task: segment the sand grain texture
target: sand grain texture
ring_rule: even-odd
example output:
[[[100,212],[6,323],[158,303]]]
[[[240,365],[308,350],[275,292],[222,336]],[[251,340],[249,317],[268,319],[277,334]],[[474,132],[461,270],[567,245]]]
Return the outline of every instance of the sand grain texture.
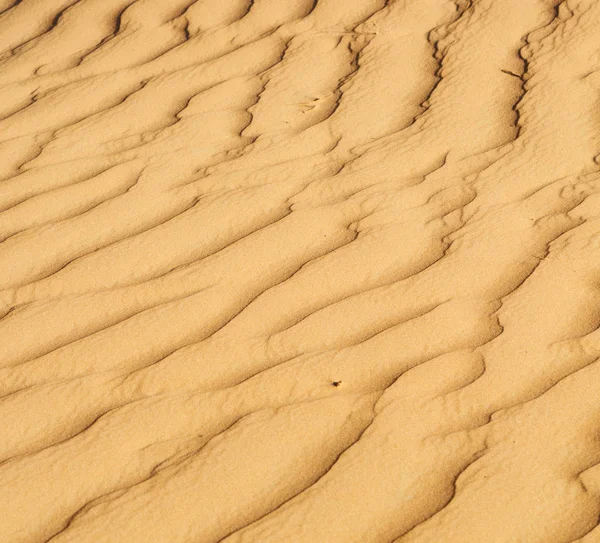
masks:
[[[0,541],[8,543],[283,543],[600,543],[600,2],[596,0],[114,0],[2,0],[0,4],[0,480]]]

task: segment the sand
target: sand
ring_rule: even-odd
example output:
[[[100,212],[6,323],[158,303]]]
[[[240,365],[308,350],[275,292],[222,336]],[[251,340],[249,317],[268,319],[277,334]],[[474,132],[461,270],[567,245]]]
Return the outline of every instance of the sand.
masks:
[[[600,4],[599,0],[1,0],[0,13],[0,543],[283,543],[600,543]]]

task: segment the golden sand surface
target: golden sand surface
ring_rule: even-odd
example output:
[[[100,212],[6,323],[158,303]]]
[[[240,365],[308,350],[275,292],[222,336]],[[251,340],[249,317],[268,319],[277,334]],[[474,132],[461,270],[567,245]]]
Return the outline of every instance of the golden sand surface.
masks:
[[[0,543],[589,543],[600,542],[600,80],[600,0],[0,0]]]

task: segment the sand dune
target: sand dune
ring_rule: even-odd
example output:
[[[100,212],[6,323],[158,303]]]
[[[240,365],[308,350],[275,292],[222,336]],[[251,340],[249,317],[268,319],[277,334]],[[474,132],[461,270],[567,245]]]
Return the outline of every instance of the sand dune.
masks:
[[[0,480],[0,542],[50,542],[537,543],[600,543],[600,2],[590,0],[68,0],[4,0],[0,2]]]

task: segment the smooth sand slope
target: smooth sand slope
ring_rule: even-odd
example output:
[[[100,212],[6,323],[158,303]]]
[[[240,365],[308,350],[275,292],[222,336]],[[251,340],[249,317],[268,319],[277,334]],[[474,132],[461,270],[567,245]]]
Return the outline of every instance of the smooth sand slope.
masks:
[[[1,0],[0,14],[0,542],[5,543],[349,543],[600,543],[600,107],[600,0]]]

